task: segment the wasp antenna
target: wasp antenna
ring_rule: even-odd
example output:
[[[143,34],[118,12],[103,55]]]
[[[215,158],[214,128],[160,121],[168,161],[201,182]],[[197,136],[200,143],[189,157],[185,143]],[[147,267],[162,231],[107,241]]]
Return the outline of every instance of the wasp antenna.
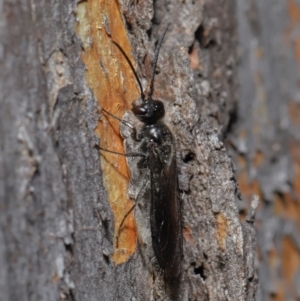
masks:
[[[124,51],[118,43],[114,41],[112,41],[118,48],[121,52],[125,58],[127,62],[131,68],[134,74],[140,89],[141,95],[141,97],[144,101],[145,97],[145,94],[144,94],[141,82],[130,60]]]
[[[154,84],[155,72],[157,64],[159,53],[161,46],[167,31],[171,23],[168,23],[168,24],[165,29],[161,37],[158,42],[157,46],[155,50],[154,59],[154,63],[153,63],[151,79],[149,88],[148,97],[149,98],[151,98],[153,93],[154,88]]]

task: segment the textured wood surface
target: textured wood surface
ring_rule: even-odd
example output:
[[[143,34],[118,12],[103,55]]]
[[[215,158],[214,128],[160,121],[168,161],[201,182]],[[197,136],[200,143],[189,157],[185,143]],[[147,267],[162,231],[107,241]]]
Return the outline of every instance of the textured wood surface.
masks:
[[[237,46],[234,1],[229,0],[220,5],[219,1],[154,1],[110,1],[6,1],[2,3],[1,15],[0,86],[1,99],[0,134],[1,155],[0,184],[1,207],[0,214],[0,300],[146,300],[254,300],[256,277],[254,266],[255,235],[253,225],[256,199],[244,222],[240,222],[238,204],[240,200],[233,166],[222,141],[226,134],[237,102]],[[162,47],[155,84],[154,96],[164,100],[167,112],[165,120],[176,138],[180,196],[182,202],[184,243],[183,248],[182,276],[175,295],[165,285],[152,251],[149,226],[149,200],[144,198],[129,222],[121,247],[117,251],[115,243],[117,224],[131,202],[127,196],[134,196],[141,183],[134,159],[127,160],[132,181],[130,183],[125,162],[115,164],[116,158],[105,160],[105,155],[99,153],[99,146],[115,147],[122,152],[117,122],[108,131],[100,127],[110,119],[100,115],[99,106],[111,111],[118,116],[137,123],[127,109],[139,94],[132,72],[122,56],[112,45],[112,41],[118,42],[128,54],[145,86],[150,75],[155,43],[169,21],[171,25]],[[109,163],[117,176],[107,175]],[[127,148],[132,147],[132,140],[126,139]],[[123,136],[128,135],[124,126],[121,131]],[[122,184],[114,183],[121,178]]]
[[[299,233],[300,217],[300,135],[300,107],[299,88],[300,2],[296,0],[279,1],[261,0],[243,0],[237,2],[237,24],[240,44],[239,49],[240,59],[239,70],[240,94],[235,122],[233,122],[228,144],[237,167],[237,176],[243,199],[240,209],[244,213],[252,194],[260,195],[261,203],[257,215],[257,246],[259,257],[259,275],[260,283],[257,296],[257,301],[280,300],[296,300],[300,298],[299,286],[300,282],[300,237]]]

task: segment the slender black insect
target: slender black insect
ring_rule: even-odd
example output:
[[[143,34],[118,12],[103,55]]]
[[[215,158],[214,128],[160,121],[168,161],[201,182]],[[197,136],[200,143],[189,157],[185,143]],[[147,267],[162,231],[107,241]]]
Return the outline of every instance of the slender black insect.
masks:
[[[149,174],[151,195],[150,218],[152,242],[153,248],[159,264],[167,277],[175,278],[179,276],[181,268],[182,241],[181,214],[180,203],[178,197],[178,184],[176,162],[176,151],[174,138],[170,130],[162,120],[165,114],[163,102],[153,98],[155,72],[160,49],[165,35],[169,26],[169,24],[158,42],[155,52],[154,60],[149,88],[147,95],[143,92],[141,83],[129,59],[120,46],[116,43],[114,43],[123,54],[135,75],[140,88],[141,96],[132,106],[132,112],[143,124],[142,128],[138,132],[133,126],[128,123],[123,121],[104,110],[108,114],[124,123],[126,125],[131,127],[133,131],[133,138],[139,145],[136,153],[128,153],[123,155],[129,157],[133,156],[141,158],[138,163],[138,167],[147,169]],[[125,220],[136,204],[136,203],[124,217],[120,225],[121,228]]]

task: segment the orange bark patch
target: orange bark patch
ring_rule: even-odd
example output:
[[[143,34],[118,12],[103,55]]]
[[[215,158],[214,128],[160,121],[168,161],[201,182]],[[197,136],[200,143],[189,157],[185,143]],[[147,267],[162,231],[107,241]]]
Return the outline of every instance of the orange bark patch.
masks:
[[[273,268],[277,267],[278,265],[278,256],[277,252],[275,248],[271,248],[269,251],[268,262],[269,262],[269,266]]]
[[[300,36],[292,37],[290,35],[296,30],[299,25],[300,17],[300,9],[298,5],[295,0],[288,0],[287,5],[290,18],[291,22],[290,28],[287,30],[288,36],[289,34],[289,40],[294,40],[295,42],[295,53],[298,63],[300,62]]]
[[[291,20],[293,25],[295,26],[300,20],[300,10],[295,0],[288,0],[288,10],[290,17]]]
[[[295,51],[296,57],[298,62],[300,62],[300,37],[297,37],[295,41]]]
[[[219,246],[222,251],[224,251],[226,246],[226,240],[229,226],[229,222],[228,220],[223,214],[219,213],[216,216],[217,226],[217,230],[216,235],[217,233],[217,239]]]
[[[139,93],[133,73],[124,57],[112,42],[113,41],[117,42],[122,48],[132,62],[131,49],[123,23],[117,1],[95,0],[79,2],[77,9],[77,25],[76,30],[82,41],[83,49],[82,48],[81,58],[86,67],[85,77],[87,84],[91,89],[100,106],[116,116],[122,118],[123,114],[130,108],[130,104],[139,97]],[[108,196],[108,200],[111,206],[114,215],[115,227],[115,238],[119,230],[119,226],[124,216],[132,206],[132,202],[127,195],[127,187],[130,177],[125,157],[101,151],[101,165],[103,172],[103,177]],[[113,118],[103,113],[96,129],[96,133],[100,138],[101,147],[118,152],[124,153],[123,141],[119,132],[119,122]],[[113,260],[118,264],[126,261],[136,248],[136,227],[132,213],[126,220],[123,226],[119,240],[119,248],[114,251]]]
[[[284,288],[282,282],[279,280],[275,282],[274,290],[272,294],[271,296],[270,294],[270,300],[275,301],[283,301],[285,300],[284,295]],[[275,248],[273,248],[269,250],[268,259],[269,265],[273,271],[277,269],[279,264],[280,258]]]
[[[275,284],[276,291],[275,294],[273,294],[271,295],[269,300],[274,301],[286,301],[284,294],[284,291],[285,289],[280,282],[279,282]]]
[[[257,150],[254,156],[253,162],[255,167],[257,168],[263,163],[264,159],[263,153],[261,151]]]
[[[299,252],[289,237],[285,237],[283,241],[283,247],[281,257],[281,259],[283,271],[284,287],[285,285],[286,290],[290,291],[292,296],[295,298],[296,296],[296,288],[294,287],[296,274],[299,270],[300,266],[300,256]]]
[[[300,153],[299,151],[300,147],[299,143],[295,142],[290,142],[290,146],[289,148],[291,156],[293,161],[293,165],[294,179],[292,185],[293,189],[293,193],[286,193],[282,195],[277,195],[275,198],[274,209],[276,214],[285,218],[289,220],[294,220],[297,224],[300,232],[300,180],[299,182],[300,176]]]
[[[263,199],[259,181],[256,179],[249,179],[248,171],[247,162],[244,156],[240,155],[237,158],[238,171],[238,175],[237,180],[239,188],[241,192],[246,198],[249,202],[253,197],[254,195],[258,195],[260,200]],[[261,152],[257,151],[255,155],[251,164],[257,168],[262,164],[264,160],[264,156]],[[240,218],[242,221],[245,219],[247,212],[242,211],[241,213],[240,211]],[[261,202],[260,205],[258,206],[261,206]]]
[[[262,195],[259,183],[257,179],[250,181],[248,177],[248,173],[246,161],[244,156],[239,155],[238,158],[238,167],[239,172],[238,177],[238,181],[239,187],[241,191],[246,197],[246,198],[250,200],[254,194],[258,195],[261,200],[262,196]],[[261,152],[257,152],[256,156],[255,154],[253,165],[257,167],[262,164],[264,158]]]
[[[281,196],[275,196],[274,209],[275,213],[277,216],[281,216],[288,220],[293,220],[298,223],[298,227],[300,230],[300,219],[299,221],[300,213],[300,206],[299,201],[298,201],[291,196],[291,195],[287,193]]]
[[[288,104],[288,111],[290,119],[293,123],[294,125],[299,127],[300,129],[300,104],[298,103],[292,103],[292,102]]]
[[[284,217],[284,219],[297,222],[298,227],[298,231],[300,231],[300,185],[299,181],[300,177],[300,162],[299,143],[293,142],[295,143],[290,143],[290,151],[293,161],[294,172],[293,191],[292,193],[287,193],[280,196],[275,196],[274,209],[276,215]],[[282,251],[278,259],[281,263],[282,268],[283,280],[279,287],[284,287],[284,290],[290,292],[292,298],[296,298],[295,278],[296,274],[299,270],[300,266],[300,255],[299,251],[292,240],[288,237],[284,237],[282,241]],[[286,300],[281,296],[283,295],[280,289],[279,296],[276,300]]]
[[[263,54],[263,49],[261,47],[257,47],[255,50],[255,56],[257,60],[258,58],[258,60],[262,58]]]
[[[293,163],[294,171],[294,178],[293,185],[295,197],[299,205],[300,201],[300,151],[300,147],[299,143],[295,143],[290,147],[291,149],[291,151],[294,164]],[[298,215],[299,221],[300,224],[300,215]]]
[[[293,189],[293,193],[286,193],[282,195],[277,195],[275,198],[274,209],[276,214],[285,218],[289,220],[294,220],[297,224],[300,232],[300,180],[299,182],[300,176],[300,160],[299,143],[293,142],[295,143],[290,143],[290,152],[293,160],[293,164],[294,178],[292,185]]]
[[[60,278],[56,272],[55,275],[51,278],[51,282],[54,284],[56,284],[59,280]]]
[[[194,246],[194,242],[195,244],[191,229],[190,227],[186,227],[184,228],[183,229],[183,235],[186,241],[187,241],[193,246]]]
[[[199,68],[200,63],[199,61],[198,52],[196,48],[194,47],[191,52],[190,55],[190,68],[193,70]]]

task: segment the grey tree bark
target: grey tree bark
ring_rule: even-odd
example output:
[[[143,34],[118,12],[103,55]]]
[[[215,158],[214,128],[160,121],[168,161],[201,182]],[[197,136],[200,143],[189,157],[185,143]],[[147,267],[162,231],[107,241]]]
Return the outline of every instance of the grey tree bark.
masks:
[[[262,301],[273,300],[298,300],[300,296],[300,237],[299,233],[300,209],[300,195],[299,178],[300,174],[299,139],[300,126],[299,71],[299,55],[300,1],[237,0],[237,13],[239,44],[239,66],[238,70],[240,86],[240,95],[235,120],[232,124],[228,137],[228,148],[237,167],[237,177],[243,198],[240,209],[243,213],[252,194],[260,195],[261,203],[257,215],[257,246],[259,257],[259,276],[260,282],[256,300]]]
[[[254,300],[257,282],[254,266],[255,248],[254,213],[258,202],[254,199],[244,222],[240,222],[238,209],[239,195],[232,162],[227,153],[223,143],[237,100],[236,50],[237,46],[234,1],[201,1],[118,1],[16,1],[2,0],[1,5],[1,60],[0,89],[1,93],[0,128],[1,145],[0,278],[0,300],[174,300]],[[165,120],[176,137],[179,184],[183,218],[183,246],[182,275],[175,294],[169,292],[153,254],[149,231],[147,198],[143,199],[135,214],[137,233],[130,256],[122,257],[127,249],[116,249],[117,200],[109,201],[115,179],[106,180],[105,159],[99,152],[99,146],[116,138],[99,129],[104,119],[99,108],[114,104],[116,95],[126,98],[136,84],[135,80],[127,81],[126,72],[133,74],[126,62],[113,74],[123,57],[110,47],[114,40],[129,41],[138,73],[144,83],[148,80],[155,42],[169,21],[171,25],[162,47],[156,79],[154,96],[164,99],[167,114]],[[136,164],[134,160],[128,163],[133,179],[129,184],[129,195],[134,195],[140,181],[135,181]],[[117,90],[114,80],[124,83]],[[117,166],[111,165],[119,173]]]

